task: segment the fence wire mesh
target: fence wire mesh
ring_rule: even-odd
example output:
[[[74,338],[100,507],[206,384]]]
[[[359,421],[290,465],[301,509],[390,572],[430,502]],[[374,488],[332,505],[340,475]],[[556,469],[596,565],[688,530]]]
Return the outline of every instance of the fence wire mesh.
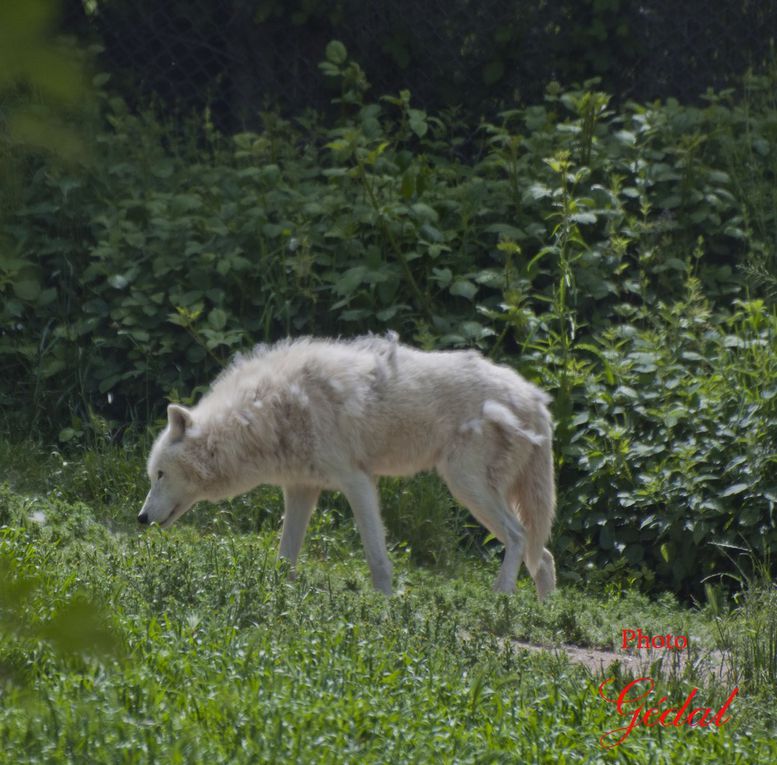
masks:
[[[765,0],[555,0],[239,0],[63,0],[63,25],[81,39],[102,45],[101,67],[112,73],[114,85],[131,98],[153,96],[164,105],[196,109],[209,106],[218,125],[229,130],[255,125],[260,111],[271,106],[289,114],[329,107],[332,95],[317,67],[328,41],[339,38],[367,74],[375,96],[409,89],[415,104],[432,111],[458,105],[481,115],[499,108],[539,100],[547,83],[556,80],[566,85],[596,76],[617,100],[675,97],[684,101],[696,100],[708,87],[719,89],[735,83],[750,66],[759,69],[771,64],[777,29],[777,3]]]

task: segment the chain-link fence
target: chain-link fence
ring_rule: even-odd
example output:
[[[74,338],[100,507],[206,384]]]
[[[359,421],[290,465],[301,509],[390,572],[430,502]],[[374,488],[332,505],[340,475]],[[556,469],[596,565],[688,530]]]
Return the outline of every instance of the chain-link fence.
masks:
[[[547,83],[555,79],[566,85],[597,76],[616,99],[636,98],[643,101],[673,96],[685,101],[696,100],[709,86],[718,89],[735,83],[749,67],[762,68],[773,60],[773,45],[777,32],[777,3],[763,0],[512,0],[210,0],[64,0],[64,26],[80,38],[98,42],[103,46],[102,67],[113,74],[113,84],[130,97],[153,95],[166,104],[198,109],[209,105],[218,125],[229,130],[256,124],[258,112],[271,106],[296,115],[308,108],[327,109],[332,96],[318,67],[328,40],[339,39],[366,72],[375,96],[410,89],[414,103],[431,111],[458,105],[475,114],[540,99]]]

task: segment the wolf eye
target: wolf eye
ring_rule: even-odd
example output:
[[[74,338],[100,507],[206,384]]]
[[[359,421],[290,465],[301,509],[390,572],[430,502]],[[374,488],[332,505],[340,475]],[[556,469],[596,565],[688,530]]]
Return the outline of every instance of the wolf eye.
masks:
[[[160,480],[164,476],[164,472],[161,470],[159,470],[157,475],[157,479]]]

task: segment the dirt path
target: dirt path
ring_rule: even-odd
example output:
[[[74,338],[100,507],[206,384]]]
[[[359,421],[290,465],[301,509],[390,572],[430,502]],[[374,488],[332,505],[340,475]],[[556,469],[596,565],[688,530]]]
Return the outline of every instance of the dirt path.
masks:
[[[624,650],[610,651],[565,644],[554,646],[543,646],[517,640],[506,641],[513,650],[524,650],[532,652],[544,651],[557,654],[565,654],[571,662],[585,665],[595,676],[603,676],[610,673],[616,664],[620,666],[620,671],[635,677],[644,676],[680,677],[692,670],[701,675],[714,675],[725,681],[731,668],[725,654],[719,651],[701,652],[689,649],[682,651],[647,650]]]

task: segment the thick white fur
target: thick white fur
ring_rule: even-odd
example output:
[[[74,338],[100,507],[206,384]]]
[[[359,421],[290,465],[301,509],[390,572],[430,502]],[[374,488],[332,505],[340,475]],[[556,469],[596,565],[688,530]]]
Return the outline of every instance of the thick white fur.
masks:
[[[238,357],[215,381],[210,391],[191,409],[173,405],[168,408],[168,426],[156,440],[147,463],[152,486],[138,518],[168,526],[200,499],[217,500],[243,493],[260,484],[271,483],[284,487],[285,509],[279,554],[295,565],[311,515],[321,489],[340,489],[352,507],[375,587],[390,594],[392,568],[387,554],[376,489],[377,475],[409,475],[435,467],[453,494],[506,548],[494,589],[512,592],[521,561],[525,562],[541,598],[555,588],[554,560],[545,545],[550,534],[555,505],[549,397],[510,368],[491,363],[475,351],[423,352],[399,343],[393,333],[386,338],[370,336],[345,342],[305,338],[256,348],[252,354]]]

